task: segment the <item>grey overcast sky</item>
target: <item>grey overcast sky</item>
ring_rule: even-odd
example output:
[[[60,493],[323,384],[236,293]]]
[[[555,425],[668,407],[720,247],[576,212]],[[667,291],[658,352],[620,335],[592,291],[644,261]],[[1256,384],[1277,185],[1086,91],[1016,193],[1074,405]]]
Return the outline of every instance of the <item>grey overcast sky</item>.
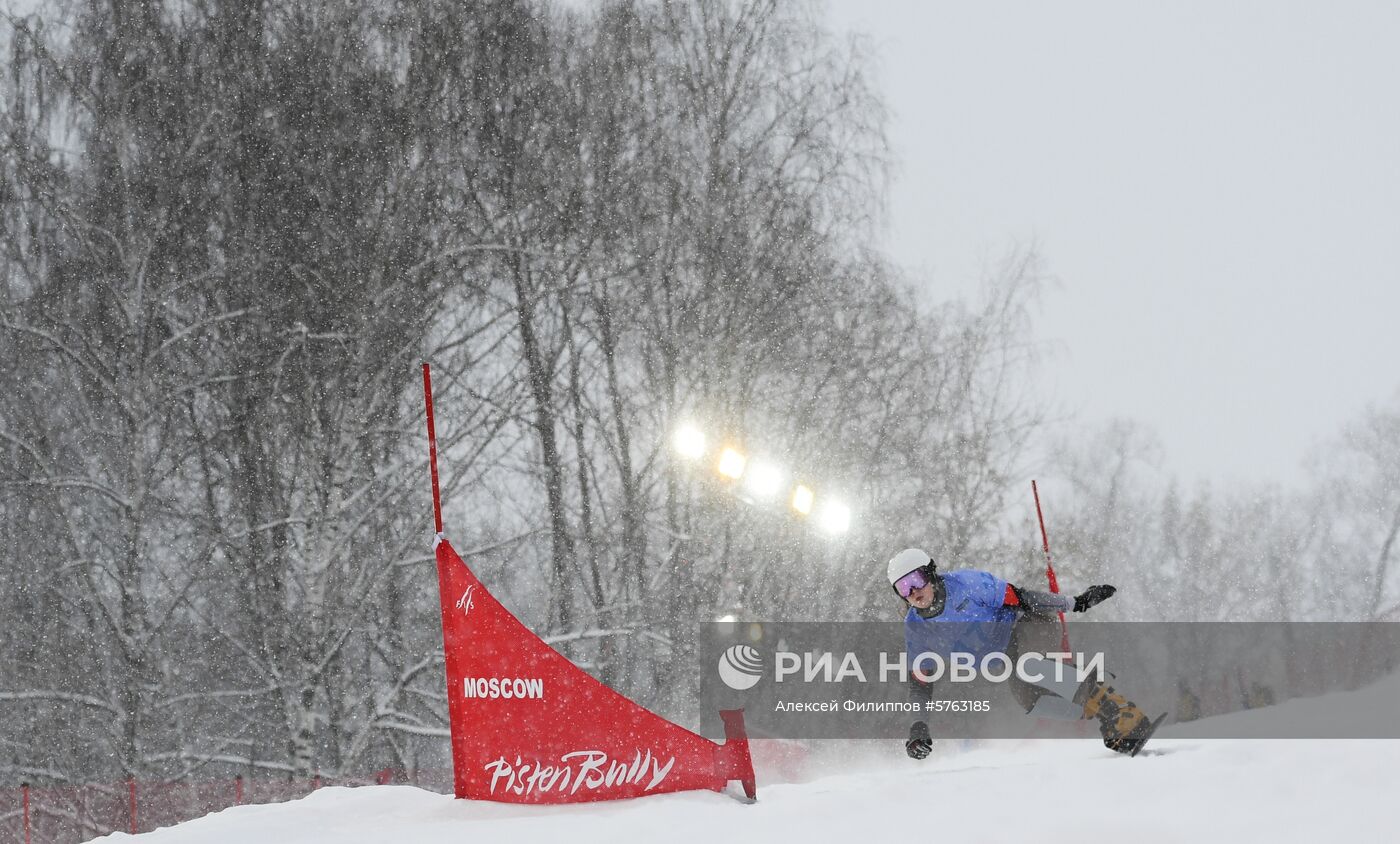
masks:
[[[1036,334],[1061,346],[1045,371],[1050,392],[1086,424],[1122,415],[1151,424],[1163,442],[1166,468],[1187,481],[1298,481],[1308,447],[1400,387],[1400,2],[987,2],[828,0],[828,21],[834,30],[867,32],[877,58],[879,85],[893,113],[889,132],[898,164],[892,189],[887,250],[897,262],[927,278],[933,297],[969,292],[982,266],[1015,243],[1035,242],[1059,286],[1048,294]]]

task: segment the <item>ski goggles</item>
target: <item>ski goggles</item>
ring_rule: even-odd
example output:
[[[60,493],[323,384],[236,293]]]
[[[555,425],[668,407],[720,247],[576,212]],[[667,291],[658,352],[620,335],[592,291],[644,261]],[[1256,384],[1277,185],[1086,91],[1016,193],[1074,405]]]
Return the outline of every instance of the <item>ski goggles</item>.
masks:
[[[913,591],[928,585],[929,580],[922,570],[917,569],[896,580],[894,586],[899,595],[904,598],[908,598]]]

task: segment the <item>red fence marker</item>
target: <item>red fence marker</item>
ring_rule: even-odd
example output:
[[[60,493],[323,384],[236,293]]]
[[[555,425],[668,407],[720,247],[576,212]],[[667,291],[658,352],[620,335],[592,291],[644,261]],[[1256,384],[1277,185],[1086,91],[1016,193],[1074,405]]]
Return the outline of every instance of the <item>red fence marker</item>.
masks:
[[[129,801],[130,834],[136,835],[138,828],[138,814],[137,791],[136,781],[133,776],[129,776],[127,781],[128,785]]]
[[[82,840],[113,832],[139,832],[192,819],[233,806],[297,799],[308,795],[307,781],[283,777],[263,779],[239,774],[231,779],[224,777],[208,780],[170,783],[147,779],[144,787],[134,775],[125,778],[126,794],[122,794],[122,779],[86,783],[42,784],[36,788],[29,783],[0,787],[0,844],[36,844]],[[412,777],[430,790],[451,792],[453,783],[451,770],[413,769]],[[392,766],[377,772],[368,772],[362,779],[380,778],[390,782],[407,780],[410,774]],[[334,786],[320,774],[317,787]],[[43,806],[43,817],[36,817],[40,802]],[[129,814],[123,823],[123,808]]]

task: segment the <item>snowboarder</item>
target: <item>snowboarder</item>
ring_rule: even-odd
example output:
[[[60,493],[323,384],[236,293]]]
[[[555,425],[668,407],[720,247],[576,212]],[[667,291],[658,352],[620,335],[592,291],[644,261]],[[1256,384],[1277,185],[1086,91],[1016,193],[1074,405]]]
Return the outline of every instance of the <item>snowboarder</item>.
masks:
[[[887,576],[894,590],[909,606],[905,621],[906,648],[911,658],[926,651],[941,653],[949,647],[949,633],[957,641],[956,651],[970,652],[978,659],[992,652],[1003,652],[1014,665],[1022,653],[1058,650],[1056,615],[1063,611],[1083,612],[1112,596],[1116,590],[1110,585],[1094,585],[1075,597],[1017,587],[986,571],[966,570],[939,573],[931,556],[921,549],[909,548],[894,556],[887,565]],[[1117,752],[1135,755],[1156,727],[1140,708],[1104,682],[1091,676],[1080,683],[1071,672],[1057,678],[1054,671],[1034,671],[1045,678],[1033,683],[1014,673],[1008,682],[1014,697],[1026,712],[1040,717],[1075,720],[1097,718],[1104,745]],[[928,724],[921,720],[912,724],[905,751],[915,760],[927,757],[932,747]],[[932,699],[933,686],[910,672],[910,701],[923,707]],[[1055,642],[1053,647],[1036,647],[1040,642]],[[963,623],[954,628],[946,622]]]

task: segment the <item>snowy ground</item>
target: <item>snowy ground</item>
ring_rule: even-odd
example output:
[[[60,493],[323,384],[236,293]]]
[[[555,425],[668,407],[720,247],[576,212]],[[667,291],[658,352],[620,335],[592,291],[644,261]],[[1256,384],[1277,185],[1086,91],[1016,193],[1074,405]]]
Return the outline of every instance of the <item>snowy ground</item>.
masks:
[[[848,841],[866,844],[906,833],[941,842],[1089,842],[1392,841],[1395,799],[1400,792],[1400,741],[1220,739],[1171,739],[1166,727],[1145,754],[1133,760],[1107,752],[1096,739],[999,742],[914,763],[896,743],[871,742],[842,748],[839,762],[821,760],[822,768],[841,768],[799,783],[761,784],[756,805],[711,792],[655,796],[632,801],[555,807],[528,807],[464,801],[410,787],[327,788],[293,803],[239,807],[138,837],[143,844],[229,844],[252,842],[337,844],[401,842],[455,844],[465,841],[705,841]],[[1288,703],[1283,706],[1326,706],[1343,718],[1351,702],[1369,701],[1374,688],[1348,695]],[[1224,717],[1235,719],[1278,718],[1277,711],[1261,710]],[[118,841],[133,837],[116,833],[103,841]]]

